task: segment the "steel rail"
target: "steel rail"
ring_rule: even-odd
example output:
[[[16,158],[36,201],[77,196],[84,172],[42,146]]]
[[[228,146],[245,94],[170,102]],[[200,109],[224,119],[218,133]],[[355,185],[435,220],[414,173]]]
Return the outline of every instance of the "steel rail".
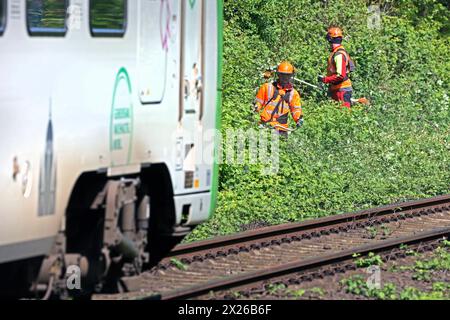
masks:
[[[172,258],[177,256],[188,255],[217,248],[263,239],[286,234],[322,228],[344,223],[356,222],[373,218],[377,218],[388,215],[406,213],[411,210],[430,209],[430,207],[442,205],[448,203],[450,207],[450,195],[444,195],[431,198],[398,203],[359,211],[341,214],[298,222],[260,228],[227,236],[222,236],[211,239],[176,246],[167,256],[167,258]]]
[[[270,279],[301,271],[347,260],[352,258],[355,254],[363,255],[373,251],[373,253],[386,251],[402,245],[409,245],[421,242],[444,238],[450,236],[450,227],[446,227],[424,232],[411,236],[386,240],[382,242],[352,248],[338,252],[311,258],[304,259],[281,265],[276,267],[219,279],[202,284],[150,297],[143,299],[159,299],[163,300],[186,299],[203,295],[211,292],[224,290]]]

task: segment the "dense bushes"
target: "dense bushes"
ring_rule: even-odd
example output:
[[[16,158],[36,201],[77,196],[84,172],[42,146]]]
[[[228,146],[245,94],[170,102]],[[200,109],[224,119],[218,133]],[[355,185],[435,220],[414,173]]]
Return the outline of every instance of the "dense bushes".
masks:
[[[450,115],[449,106],[450,42],[448,37],[449,9],[444,6],[445,1],[381,1],[381,28],[370,28],[368,24],[369,15],[366,1],[358,0],[319,1],[315,0],[225,0],[224,47],[223,130],[230,128],[255,128],[257,119],[250,110],[256,89],[262,82],[260,75],[264,68],[285,59],[291,60],[297,67],[298,77],[313,82],[319,73],[324,73],[328,51],[324,36],[325,28],[332,24],[341,25],[346,35],[345,45],[357,64],[357,70],[352,76],[356,96],[368,96],[374,104],[367,108],[356,108],[350,113],[339,109],[338,105],[320,94],[305,87],[298,87],[303,99],[305,115],[305,126],[280,145],[280,168],[277,175],[269,176],[262,175],[257,165],[221,165],[218,204],[214,217],[207,223],[197,228],[189,239],[198,239],[218,234],[239,231],[241,224],[257,221],[279,223],[364,208],[404,200],[446,193],[450,192]]]

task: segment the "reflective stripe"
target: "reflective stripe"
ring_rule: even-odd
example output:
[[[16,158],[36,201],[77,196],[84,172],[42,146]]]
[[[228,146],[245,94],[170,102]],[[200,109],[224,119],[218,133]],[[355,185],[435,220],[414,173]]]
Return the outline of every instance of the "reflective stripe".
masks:
[[[352,83],[350,79],[348,79],[340,83],[335,85],[331,84],[330,89],[330,91],[339,91],[345,88],[347,88],[351,89],[352,87]]]
[[[349,55],[343,46],[339,46],[332,51],[328,59],[327,76],[330,76],[336,73],[340,74],[341,76],[342,65],[338,66],[337,66],[336,62],[336,58],[339,56],[337,53],[344,55],[346,61],[345,62],[346,74],[347,72],[346,79],[345,78],[344,81],[348,79],[349,67],[350,69],[349,62]]]
[[[267,101],[269,101],[272,97],[273,86],[272,84],[268,84],[268,92]]]
[[[280,104],[280,106],[277,114],[284,114],[289,113],[289,109],[285,107],[282,109]],[[276,105],[270,104],[268,105],[264,108],[267,112],[271,112],[275,109]],[[286,112],[281,112],[282,110]]]
[[[337,72],[335,63],[334,59],[335,55],[339,52],[339,53],[344,55],[347,61],[346,62],[346,71],[347,73],[343,81],[339,83],[335,84],[331,83],[329,89],[332,91],[336,91],[345,88],[351,88],[352,84],[351,79],[350,81],[348,73],[349,71],[349,56],[344,47],[340,46],[333,50],[328,59],[327,76],[330,76],[334,74],[339,73],[341,76],[341,71]]]
[[[292,91],[290,92],[289,101],[289,105],[291,103],[294,95],[294,91]]]
[[[342,76],[342,69],[343,59],[343,55],[337,55],[334,57],[334,61],[336,66],[336,73]]]
[[[261,104],[265,102],[261,99],[257,98],[255,100],[260,103],[261,103]]]

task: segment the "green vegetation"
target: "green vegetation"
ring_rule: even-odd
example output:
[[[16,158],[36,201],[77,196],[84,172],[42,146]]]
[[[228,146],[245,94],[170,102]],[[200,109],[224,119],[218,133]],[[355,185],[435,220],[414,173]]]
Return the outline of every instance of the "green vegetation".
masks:
[[[278,292],[282,290],[286,289],[286,285],[281,283],[279,284],[270,284],[266,286],[266,292],[271,295],[275,295]]]
[[[318,287],[313,287],[315,288],[311,288],[310,291],[312,293],[320,296],[324,296],[326,293],[327,292],[323,289]]]
[[[416,288],[412,287],[408,287],[400,293],[400,299],[403,300],[446,300],[450,299],[450,285],[446,283],[441,282],[434,283],[431,292],[425,292],[421,291]]]
[[[374,238],[377,236],[378,232],[377,228],[375,227],[366,227],[366,229],[368,232],[369,233],[369,237],[373,239]]]
[[[366,280],[361,275],[357,275],[352,277],[341,280],[341,284],[345,287],[345,291],[352,294],[356,295],[360,295],[364,296],[368,298],[374,298],[383,300],[392,299],[397,299],[396,287],[393,283],[388,283],[384,284],[382,288],[378,289],[379,288],[372,288],[367,285]]]
[[[431,0],[421,1],[381,1],[381,29],[369,28],[370,14],[365,0],[335,0],[326,2],[307,0],[226,0],[224,8],[224,62],[222,131],[225,135],[227,129],[256,129],[258,117],[251,112],[256,88],[263,82],[260,76],[264,68],[289,58],[297,67],[297,77],[311,82],[325,72],[328,46],[324,38],[326,27],[332,24],[340,24],[346,35],[345,45],[358,67],[352,78],[354,85],[354,97],[366,96],[373,102],[370,107],[354,107],[352,112],[341,110],[338,105],[319,93],[298,85],[304,106],[305,125],[280,144],[280,165],[277,175],[263,175],[261,169],[264,165],[250,164],[247,159],[241,165],[221,164],[217,211],[210,221],[194,230],[187,241],[240,231],[240,225],[260,221],[276,224],[367,208],[394,202],[433,196],[450,192],[450,116],[449,105],[450,43],[447,31],[449,12],[442,1]]]
[[[450,271],[450,253],[446,248],[448,241],[444,241],[440,247],[435,250],[432,258],[424,260],[418,260],[411,266],[405,266],[395,267],[391,269],[394,271],[406,271],[408,270],[413,272],[413,279],[420,281],[430,281],[434,271],[442,271],[446,272]],[[419,254],[412,250],[407,250],[406,253],[408,255],[419,256]]]
[[[430,283],[432,287],[425,291],[422,291],[414,287],[408,286],[401,291],[392,283],[385,283],[382,288],[378,289],[369,287],[366,282],[366,278],[360,275],[357,275],[341,280],[341,284],[346,292],[351,294],[364,296],[368,298],[385,299],[420,300],[425,300],[450,299],[450,283],[440,281],[432,282],[435,275],[440,272],[447,273],[450,271],[450,253],[448,249],[450,242],[445,239],[440,246],[434,252],[430,259],[424,259],[416,252],[403,245],[402,249],[412,253],[416,258],[414,265],[410,266],[406,265],[389,267],[388,272],[397,272],[412,271],[412,280],[424,283]],[[380,257],[372,254],[369,258],[365,259],[359,258],[357,262],[357,267],[365,267],[383,262],[376,257]]]
[[[172,265],[176,267],[178,269],[182,271],[184,271],[188,269],[188,266],[179,260],[175,258],[172,258],[170,261]]]
[[[368,267],[374,265],[380,266],[384,263],[381,257],[382,256],[376,255],[372,252],[370,252],[366,258],[361,258],[357,259],[355,263],[357,267]]]
[[[384,237],[387,237],[392,234],[393,231],[387,226],[386,225],[382,225],[381,227],[382,233]]]
[[[299,289],[295,290],[288,289],[287,292],[288,295],[295,298],[299,298],[303,296],[306,292],[307,291],[303,289]]]
[[[437,270],[446,271],[450,271],[450,253],[445,248],[441,247],[436,250],[434,256],[431,260],[416,261],[415,265],[412,268],[415,274],[414,274],[413,278],[417,280],[426,281],[430,281],[432,272]]]
[[[345,288],[346,292],[351,294],[364,296],[368,298],[373,298],[383,300],[393,299],[410,300],[445,300],[450,299],[450,284],[442,282],[434,282],[431,291],[422,291],[413,287],[406,287],[405,289],[398,292],[397,287],[391,283],[386,283],[381,289],[373,288],[369,288],[366,283],[364,278],[361,276],[354,276],[343,280],[340,282]]]
[[[295,298],[299,298],[304,297],[308,292],[308,294],[322,297],[326,295],[326,291],[323,289],[319,287],[312,287],[314,288],[304,289],[289,289],[289,288],[285,290],[285,294],[290,297]]]

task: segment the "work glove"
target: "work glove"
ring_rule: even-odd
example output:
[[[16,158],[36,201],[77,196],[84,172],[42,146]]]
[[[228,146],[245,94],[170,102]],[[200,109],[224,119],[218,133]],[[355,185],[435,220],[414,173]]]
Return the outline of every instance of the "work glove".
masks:
[[[298,128],[302,127],[304,122],[303,118],[302,118],[298,120],[296,126],[296,128]]]
[[[317,80],[319,84],[320,85],[324,83],[324,79],[325,77],[321,75],[319,75]]]

